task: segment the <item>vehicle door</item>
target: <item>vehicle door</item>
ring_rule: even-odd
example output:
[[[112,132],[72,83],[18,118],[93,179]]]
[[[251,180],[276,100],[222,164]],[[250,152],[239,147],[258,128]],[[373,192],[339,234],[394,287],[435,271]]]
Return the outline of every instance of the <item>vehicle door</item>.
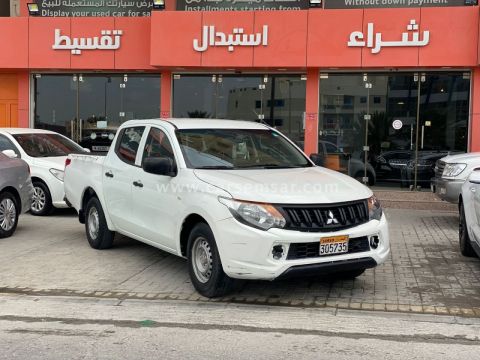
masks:
[[[151,126],[141,156],[140,166],[135,168],[133,171],[132,195],[134,200],[133,208],[136,227],[136,234],[165,248],[176,251],[175,230],[178,219],[179,209],[181,205],[180,195],[181,189],[178,189],[178,178],[174,176],[170,176],[147,173],[142,167],[146,158],[167,158],[172,160],[176,168],[176,157],[172,145],[172,141],[164,130],[158,127]]]
[[[468,187],[470,191],[471,196],[471,200],[473,203],[473,208],[474,216],[472,216],[472,229],[475,236],[475,241],[480,245],[480,170],[477,170],[472,173],[467,181],[469,181]],[[465,211],[467,212],[468,210],[466,207]]]
[[[141,140],[145,132],[145,126],[132,126],[123,128],[119,134],[114,148],[110,150],[105,159],[103,170],[103,189],[107,210],[111,219],[117,229],[130,232],[134,229],[135,221],[133,217],[132,194],[132,188],[133,176],[135,172],[137,156],[139,152]]]

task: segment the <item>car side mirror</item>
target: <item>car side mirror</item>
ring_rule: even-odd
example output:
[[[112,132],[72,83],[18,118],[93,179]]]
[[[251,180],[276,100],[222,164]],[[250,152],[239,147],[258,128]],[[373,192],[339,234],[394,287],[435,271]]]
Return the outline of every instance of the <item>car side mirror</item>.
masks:
[[[475,184],[480,184],[480,169],[478,170],[473,170],[468,179],[469,182]]]
[[[318,166],[324,166],[324,157],[321,155],[317,153],[312,153],[311,155],[310,153],[310,158],[313,163]]]
[[[172,159],[167,157],[148,157],[144,159],[142,166],[143,170],[148,173],[159,175],[174,177],[177,175],[177,170],[176,165]]]
[[[88,148],[83,148],[84,151],[88,153],[89,153],[92,151]]]
[[[11,158],[16,158],[18,157],[16,152],[15,151],[11,149],[6,149],[8,150],[3,150],[2,153],[8,157]]]

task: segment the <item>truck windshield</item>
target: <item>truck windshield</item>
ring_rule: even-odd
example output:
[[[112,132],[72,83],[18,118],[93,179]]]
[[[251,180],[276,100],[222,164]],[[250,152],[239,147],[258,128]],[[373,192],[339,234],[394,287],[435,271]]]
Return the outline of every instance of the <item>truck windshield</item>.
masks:
[[[83,153],[86,151],[74,142],[69,139],[57,134],[31,133],[29,134],[17,134],[13,136],[25,152],[32,157],[48,157],[65,156],[72,153]]]
[[[199,169],[243,169],[266,168],[289,168],[308,167],[312,166],[309,160],[287,140],[275,131],[258,129],[184,129],[177,131],[177,137],[188,167]]]

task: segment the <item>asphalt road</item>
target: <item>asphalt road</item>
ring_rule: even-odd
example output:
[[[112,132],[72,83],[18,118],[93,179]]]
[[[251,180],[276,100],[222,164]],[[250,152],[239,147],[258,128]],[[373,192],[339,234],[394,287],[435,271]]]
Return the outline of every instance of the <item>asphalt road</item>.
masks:
[[[34,296],[0,295],[0,359],[149,359],[153,358],[170,359],[393,359],[477,359],[480,349],[480,319],[448,316],[389,313],[326,309],[308,309],[274,306],[237,305],[217,303],[170,301],[94,299],[90,298]]]

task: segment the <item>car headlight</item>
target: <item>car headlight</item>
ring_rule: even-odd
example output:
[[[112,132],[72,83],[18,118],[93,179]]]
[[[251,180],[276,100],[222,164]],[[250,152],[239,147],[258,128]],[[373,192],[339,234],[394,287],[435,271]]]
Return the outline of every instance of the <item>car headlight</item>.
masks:
[[[64,171],[57,169],[52,168],[48,171],[59,180],[63,182],[64,180]]]
[[[467,166],[466,164],[460,163],[453,163],[451,164],[446,164],[443,172],[443,176],[448,177],[453,177],[457,176],[463,172]]]
[[[373,196],[368,199],[369,220],[380,220],[382,216],[382,209],[380,203],[374,194]]]
[[[270,204],[258,203],[237,200],[230,198],[218,197],[219,202],[227,207],[235,219],[244,224],[263,230],[268,230],[271,228],[282,228],[286,225],[286,220],[274,206]]]

